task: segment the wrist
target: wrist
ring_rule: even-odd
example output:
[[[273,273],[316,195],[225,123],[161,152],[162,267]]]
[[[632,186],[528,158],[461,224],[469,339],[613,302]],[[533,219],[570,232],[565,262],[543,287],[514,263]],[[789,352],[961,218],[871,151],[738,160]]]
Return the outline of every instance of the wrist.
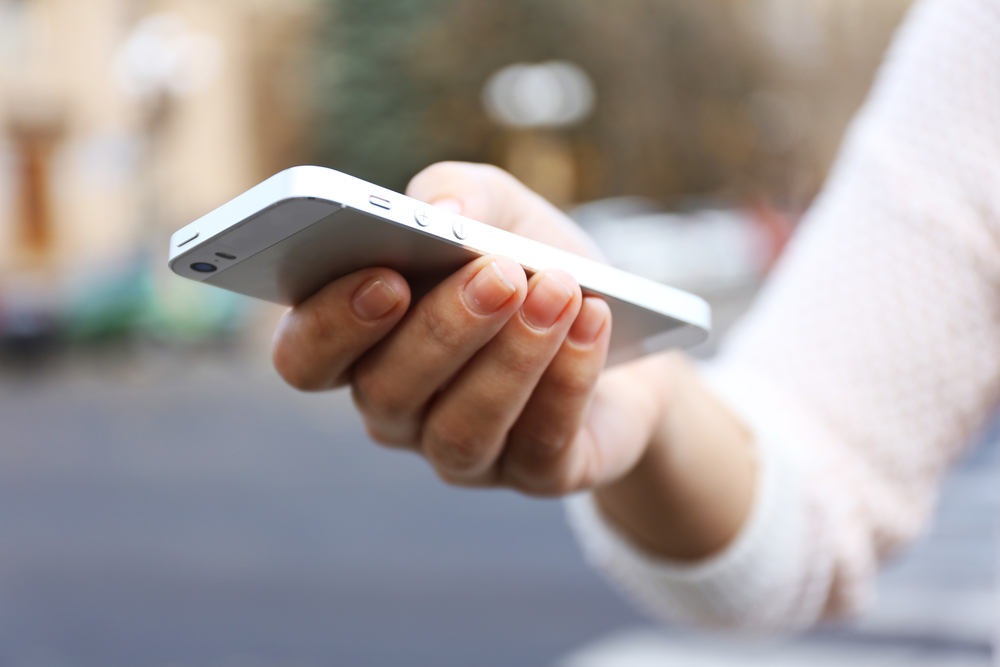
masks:
[[[674,353],[658,357],[652,370],[666,381],[658,383],[662,400],[646,448],[633,467],[616,481],[594,491],[595,502],[602,515],[625,537],[651,555],[669,560],[690,561],[700,560],[725,549],[739,533],[749,515],[755,492],[756,472],[751,434],[702,384],[696,368],[682,355]]]

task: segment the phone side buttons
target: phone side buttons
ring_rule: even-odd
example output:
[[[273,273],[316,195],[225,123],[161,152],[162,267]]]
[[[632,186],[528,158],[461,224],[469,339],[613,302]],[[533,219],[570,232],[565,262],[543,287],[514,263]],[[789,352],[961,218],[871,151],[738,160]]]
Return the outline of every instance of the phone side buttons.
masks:
[[[469,225],[463,220],[459,219],[454,222],[452,229],[454,236],[459,240],[464,240],[468,238],[469,232]]]
[[[432,219],[431,216],[426,209],[422,208],[417,208],[414,213],[414,219],[417,224],[422,227],[428,227],[430,224]]]
[[[379,197],[375,195],[371,195],[369,199],[370,203],[375,206],[387,210],[391,210],[391,204],[389,200]]]

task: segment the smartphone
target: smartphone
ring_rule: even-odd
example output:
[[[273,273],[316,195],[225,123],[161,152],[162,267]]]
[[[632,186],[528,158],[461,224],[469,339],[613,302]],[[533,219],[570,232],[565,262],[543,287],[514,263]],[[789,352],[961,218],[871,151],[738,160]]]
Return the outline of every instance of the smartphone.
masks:
[[[699,297],[437,208],[340,172],[322,167],[302,166],[283,171],[171,235],[168,266],[180,276],[256,298],[291,306],[301,303],[331,281],[358,270],[374,266],[392,268],[406,277],[416,298],[475,258],[488,254],[504,255],[518,262],[528,273],[557,268],[567,271],[579,282],[585,294],[604,297],[612,312],[612,331],[608,363],[616,364],[671,347],[687,348],[707,339],[711,326],[711,308]]]

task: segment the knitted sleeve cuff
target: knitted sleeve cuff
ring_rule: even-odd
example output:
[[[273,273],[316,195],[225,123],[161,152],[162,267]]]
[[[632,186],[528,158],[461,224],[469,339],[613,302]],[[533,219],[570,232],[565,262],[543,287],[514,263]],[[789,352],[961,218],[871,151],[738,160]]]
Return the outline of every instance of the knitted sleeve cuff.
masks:
[[[803,614],[795,583],[805,570],[804,538],[806,510],[800,492],[799,468],[784,434],[773,430],[775,411],[782,410],[782,398],[754,379],[708,369],[705,375],[707,383],[753,432],[759,461],[757,489],[753,509],[743,529],[724,551],[698,563],[678,563],[656,558],[635,547],[602,516],[590,493],[573,496],[566,501],[569,520],[588,560],[629,597],[653,615],[670,621],[757,631],[775,628],[789,629],[813,623],[816,613]]]

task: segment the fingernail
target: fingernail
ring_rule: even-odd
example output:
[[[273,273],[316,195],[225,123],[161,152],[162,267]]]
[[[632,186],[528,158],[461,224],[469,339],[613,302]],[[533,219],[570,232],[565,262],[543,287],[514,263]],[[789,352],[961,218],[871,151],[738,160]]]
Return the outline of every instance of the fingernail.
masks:
[[[460,200],[453,198],[444,198],[433,202],[432,206],[450,213],[461,214],[463,210],[463,206]]]
[[[352,307],[355,314],[364,321],[376,321],[387,314],[401,301],[400,297],[383,278],[379,277],[371,280],[358,289],[353,298]]]
[[[472,309],[482,315],[488,315],[498,311],[517,290],[512,283],[503,273],[495,260],[484,268],[466,285],[465,292],[466,298]]]
[[[588,346],[594,344],[600,335],[608,318],[608,312],[606,304],[597,298],[585,298],[580,312],[569,333],[569,338],[575,343],[581,346]]]
[[[545,330],[553,326],[573,298],[573,292],[553,275],[546,273],[536,284],[522,306],[522,312],[527,323],[535,328]]]

